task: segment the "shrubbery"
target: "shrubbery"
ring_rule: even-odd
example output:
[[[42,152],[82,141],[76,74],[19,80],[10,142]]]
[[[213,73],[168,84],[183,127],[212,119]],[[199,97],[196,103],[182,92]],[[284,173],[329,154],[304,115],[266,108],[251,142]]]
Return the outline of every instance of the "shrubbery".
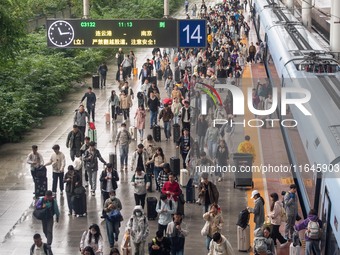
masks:
[[[87,74],[95,72],[100,62],[113,55],[116,49],[53,49],[47,48],[46,37],[46,31],[24,35],[20,32],[22,28],[18,24],[17,38],[13,38],[13,33],[4,34],[0,40],[0,47],[3,51],[0,57],[0,144],[6,142],[16,142],[20,140],[25,132],[34,127],[39,126],[43,117],[59,113],[56,106],[71,89],[74,82],[79,81]],[[130,1],[92,0],[91,17],[96,18],[161,18],[163,14],[163,1],[157,0],[134,0]],[[17,0],[13,0],[5,9],[0,9],[0,21],[2,21],[1,16],[2,12],[8,12],[7,19],[12,15],[8,8],[15,8],[15,13],[20,14],[26,10],[17,11],[24,5],[27,10],[24,19],[31,15],[50,10],[58,10],[67,4],[72,4],[74,10],[80,11],[82,1],[75,1],[27,0],[29,5],[25,5],[19,0],[17,5],[13,5]],[[182,4],[182,0],[173,0],[171,4],[171,9]],[[2,26],[10,28],[14,31],[15,27],[10,27],[11,21],[6,19]],[[5,42],[9,39],[16,43],[16,47],[9,47],[9,44]],[[36,10],[34,10],[35,5],[39,5]],[[19,18],[13,17],[14,21]],[[39,3],[43,3],[40,7]]]

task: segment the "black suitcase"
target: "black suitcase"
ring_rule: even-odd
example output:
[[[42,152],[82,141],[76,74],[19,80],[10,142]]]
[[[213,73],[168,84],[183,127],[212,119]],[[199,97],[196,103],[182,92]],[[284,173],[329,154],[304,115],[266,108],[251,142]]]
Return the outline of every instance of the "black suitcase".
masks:
[[[47,192],[48,186],[47,177],[43,177],[39,178],[36,177],[34,181],[35,183],[35,197],[38,198],[42,196],[45,196],[46,190]]]
[[[193,184],[193,178],[190,178],[187,184],[186,189],[186,201],[190,203],[195,203],[195,188]]]
[[[160,142],[161,140],[161,129],[159,125],[154,125],[153,128],[153,137],[156,142]]]
[[[110,162],[113,166],[113,168],[117,170],[117,154],[112,152],[113,153],[109,153],[109,164]]]
[[[73,203],[73,209],[77,217],[82,216],[86,216],[87,210],[86,191],[86,189],[82,186],[78,186],[74,191],[74,195],[72,203]]]
[[[178,141],[180,138],[181,134],[180,125],[178,124],[173,124],[173,142],[176,142],[174,143],[178,142]]]
[[[170,160],[170,166],[171,170],[174,175],[175,176],[179,176],[180,174],[180,159],[177,157],[171,157]]]
[[[156,220],[157,216],[156,208],[157,204],[157,198],[155,197],[147,197],[147,216],[148,220]]]
[[[160,69],[158,70],[157,71],[157,78],[160,82],[162,79],[163,73],[161,69]]]
[[[95,88],[99,88],[99,75],[92,75],[92,87]]]
[[[35,177],[38,178],[44,178],[48,175],[46,175],[47,171],[46,167],[43,165],[41,166],[40,166],[37,168],[35,168]]]

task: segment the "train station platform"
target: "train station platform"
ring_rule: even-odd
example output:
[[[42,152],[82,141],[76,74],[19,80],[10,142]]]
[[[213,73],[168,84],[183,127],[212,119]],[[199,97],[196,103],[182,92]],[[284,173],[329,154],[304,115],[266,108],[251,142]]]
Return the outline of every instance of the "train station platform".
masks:
[[[33,234],[40,233],[43,237],[41,222],[32,217],[33,207],[33,191],[34,187],[26,160],[27,155],[31,152],[31,147],[34,143],[39,146],[39,152],[43,155],[45,162],[50,158],[53,144],[59,144],[67,160],[67,165],[72,164],[69,155],[69,151],[65,145],[68,132],[72,130],[74,110],[78,108],[81,98],[91,84],[90,78],[83,84],[76,85],[73,90],[58,107],[62,110],[62,115],[47,117],[40,128],[30,131],[20,143],[12,144],[6,144],[0,147],[0,223],[3,228],[0,237],[0,248],[2,253],[10,255],[27,253],[33,242]],[[94,197],[87,193],[88,211],[87,217],[76,218],[68,215],[66,196],[57,195],[57,200],[61,210],[60,222],[54,224],[54,240],[52,246],[54,254],[62,255],[79,254],[79,243],[82,233],[93,223],[99,224],[104,238],[104,254],[108,254],[109,246],[106,234],[105,222],[100,218],[102,207],[101,195],[98,188]],[[252,208],[254,204],[251,198],[251,189],[234,188],[234,174],[225,172],[222,182],[215,183],[220,193],[220,203],[225,221],[222,232],[229,240],[236,254],[254,254],[251,252],[238,252],[236,224],[239,212],[248,206]],[[235,150],[246,134],[251,136],[251,141],[255,145],[258,157],[253,165],[280,165],[285,166],[289,164],[279,126],[268,128],[253,128],[237,126],[234,135]],[[98,132],[98,148],[106,161],[110,152],[114,152],[114,146],[112,142],[122,121],[122,117],[115,123],[105,124],[105,114],[108,110],[108,99],[112,89],[118,90],[115,80],[117,68],[116,63],[112,61],[109,65],[106,89],[93,89],[97,96],[96,117],[96,125]],[[199,234],[204,224],[202,207],[196,204],[186,203],[185,208],[185,216],[184,221],[188,226],[189,234],[186,239],[185,254],[206,254],[205,243],[205,238]],[[253,175],[254,179],[254,189],[258,189],[265,199],[266,215],[269,211],[269,194],[275,192],[279,194],[283,191],[287,191],[292,181],[291,173],[278,173],[267,175],[260,172]],[[133,174],[130,170],[119,174],[120,180],[118,184],[117,197],[122,201],[123,207],[122,213],[124,217],[118,243],[120,244],[127,220],[131,214],[134,205],[133,188],[130,183]],[[243,91],[250,87],[255,87],[258,80],[265,83],[267,76],[262,63],[246,65],[241,85]],[[167,160],[176,154],[175,144],[171,141],[165,141],[162,130],[163,140],[156,144],[163,148]],[[151,49],[139,49],[135,51],[138,70],[151,54]],[[148,242],[154,237],[157,229],[157,221],[150,221],[150,233]],[[139,80],[134,77],[129,82],[136,95],[139,84]],[[126,126],[133,125],[133,118],[136,108],[137,102],[135,98],[133,107],[130,112],[131,119]],[[131,143],[129,149],[129,162],[131,162],[131,152],[135,150],[139,142],[138,140]],[[288,255],[288,247],[282,248],[277,247],[277,255]],[[146,121],[145,137],[153,131],[149,127],[149,115]],[[48,181],[51,188],[52,178],[51,167],[48,167]],[[244,117],[247,121],[255,117],[248,110]],[[147,197],[159,197],[159,193],[155,191],[147,193]],[[252,241],[254,226],[252,214],[250,224]],[[272,74],[275,79],[275,67],[271,63],[270,68]],[[163,82],[159,82],[158,88],[164,93]],[[256,42],[255,31],[249,36]],[[235,120],[240,121],[243,116],[237,116]],[[207,5],[214,3],[210,1]]]

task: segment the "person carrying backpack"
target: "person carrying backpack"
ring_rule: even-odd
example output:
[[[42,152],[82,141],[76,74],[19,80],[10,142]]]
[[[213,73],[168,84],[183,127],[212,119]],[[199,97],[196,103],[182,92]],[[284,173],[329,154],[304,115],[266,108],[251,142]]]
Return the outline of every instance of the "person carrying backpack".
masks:
[[[175,205],[172,200],[168,200],[166,194],[161,194],[160,197],[160,199],[157,204],[156,211],[157,212],[159,216],[158,223],[158,231],[162,231],[162,233],[165,233],[166,230],[168,225],[172,220],[172,214],[174,214],[176,210]]]
[[[47,244],[50,245],[52,244],[53,236],[53,231],[54,217],[52,216],[56,215],[56,221],[58,224],[59,220],[59,214],[60,216],[59,208],[57,202],[54,198],[51,190],[47,190],[49,191],[46,191],[45,196],[38,199],[36,203],[36,209],[43,209],[45,212],[44,217],[41,219],[42,223],[43,231],[47,239]]]
[[[309,255],[316,254],[316,255],[321,254],[319,245],[321,237],[322,231],[322,222],[318,217],[316,211],[313,209],[311,209],[307,217],[304,221],[297,225],[295,225],[295,229],[298,231],[305,230],[305,238],[306,244],[305,251],[305,255]]]
[[[33,236],[34,244],[31,246],[30,251],[30,255],[44,254],[49,255],[53,255],[53,253],[51,249],[51,246],[47,244],[42,242],[42,240],[41,235],[37,233]]]
[[[276,254],[275,252],[275,248],[273,239],[270,236],[270,228],[268,227],[264,227],[266,228],[259,228],[255,229],[254,234],[255,238],[254,239],[254,254],[257,255],[272,255]]]

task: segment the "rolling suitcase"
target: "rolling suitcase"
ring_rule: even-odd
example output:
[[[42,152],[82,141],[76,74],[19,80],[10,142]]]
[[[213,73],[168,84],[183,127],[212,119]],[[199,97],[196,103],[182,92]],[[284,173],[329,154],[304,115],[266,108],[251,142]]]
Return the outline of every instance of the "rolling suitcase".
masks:
[[[156,142],[160,142],[161,140],[161,129],[159,125],[154,125],[153,128],[153,137]]]
[[[177,143],[176,142],[180,139],[181,134],[180,125],[178,124],[173,124],[173,142]]]
[[[99,88],[99,75],[92,75],[92,87],[95,88]]]
[[[117,170],[117,154],[112,152],[110,153],[109,154],[109,164],[110,162],[113,166],[113,168]]]
[[[35,197],[37,198],[43,196],[45,196],[46,190],[47,192],[48,186],[47,177],[39,177],[41,178],[36,177],[34,183],[35,181]]]
[[[97,133],[96,128],[94,122],[89,122],[88,135],[90,137],[90,141],[98,142],[97,141]]]
[[[180,184],[182,187],[186,187],[189,180],[189,171],[186,169],[180,169]]]
[[[137,140],[137,128],[134,126],[130,126],[129,128],[129,132],[132,140]]]
[[[238,251],[241,251],[248,252],[250,248],[250,228],[248,224],[246,228],[244,228],[244,229],[239,226],[237,226],[237,247]]]
[[[180,174],[180,159],[177,157],[171,157],[170,160],[170,166],[171,170],[175,176],[181,175]]]
[[[147,197],[147,216],[148,220],[155,220],[157,217],[156,207],[157,205],[157,198],[153,197]]]
[[[43,165],[41,166],[40,166],[36,168],[35,169],[35,177],[38,178],[45,178],[46,176],[47,170],[45,166]]]
[[[109,112],[106,112],[105,115],[105,119],[107,126],[108,124],[109,126],[110,122],[111,117]]]
[[[193,184],[193,178],[190,178],[186,186],[186,201],[190,203],[195,203],[195,188]]]
[[[87,211],[86,196],[86,190],[83,186],[79,186],[74,189],[74,190],[73,205],[73,209],[77,217],[86,216]]]

